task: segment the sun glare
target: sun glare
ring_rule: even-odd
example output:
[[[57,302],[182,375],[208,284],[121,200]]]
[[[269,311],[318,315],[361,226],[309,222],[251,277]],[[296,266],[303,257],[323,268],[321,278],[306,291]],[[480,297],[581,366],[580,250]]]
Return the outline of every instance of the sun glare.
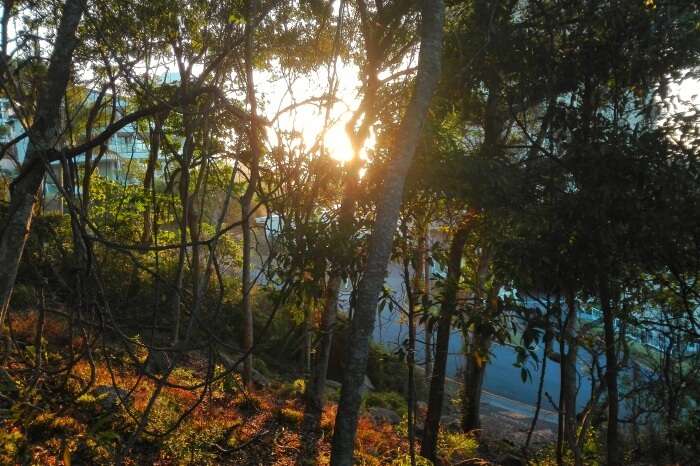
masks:
[[[301,136],[301,143],[307,148],[318,147],[319,138],[323,137],[323,147],[328,155],[338,161],[344,163],[352,159],[353,155],[352,144],[346,130],[346,126],[351,117],[353,111],[359,104],[356,91],[360,86],[357,76],[358,72],[357,68],[339,61],[336,71],[337,86],[335,94],[337,100],[334,104],[326,122],[326,109],[312,104],[299,106],[279,116],[276,125],[279,129],[288,131],[292,130]],[[327,79],[324,71],[315,76],[296,79],[292,82],[280,81],[269,75],[261,81],[267,81],[265,93],[270,102],[281,102],[278,108],[284,108],[294,103],[320,96],[326,89],[318,85]],[[375,144],[375,133],[371,131],[359,155],[363,159],[367,158],[367,150]],[[270,131],[270,140],[275,140],[274,131]],[[322,132],[327,122],[329,125],[323,136]]]
[[[345,125],[338,123],[328,130],[324,138],[324,144],[330,156],[335,159],[342,162],[346,162],[353,157],[353,151],[351,142],[345,129]]]

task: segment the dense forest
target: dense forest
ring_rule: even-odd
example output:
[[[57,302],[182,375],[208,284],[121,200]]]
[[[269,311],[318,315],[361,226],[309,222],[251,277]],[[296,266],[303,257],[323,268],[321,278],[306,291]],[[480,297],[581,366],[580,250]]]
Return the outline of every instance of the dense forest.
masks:
[[[700,462],[700,69],[700,4],[685,0],[1,0],[0,21],[0,463],[9,465],[144,464],[336,465],[691,465]]]

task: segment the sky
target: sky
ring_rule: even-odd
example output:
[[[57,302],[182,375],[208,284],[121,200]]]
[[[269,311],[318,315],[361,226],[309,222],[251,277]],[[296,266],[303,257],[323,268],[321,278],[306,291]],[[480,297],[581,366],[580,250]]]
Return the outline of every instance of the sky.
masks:
[[[333,104],[328,115],[328,126],[325,132],[324,144],[332,158],[341,161],[346,161],[352,157],[352,146],[344,128],[359,104],[358,92],[360,85],[357,67],[338,60],[336,71],[337,90],[335,95],[338,101]],[[274,78],[268,73],[259,73],[255,83],[264,103],[264,115],[271,120],[279,110],[314,97],[321,97],[329,91],[330,87],[328,69],[324,67],[308,76],[300,76],[296,79],[286,78]],[[326,121],[326,105],[320,106],[316,103],[301,105],[288,112],[281,114],[274,122],[273,127],[268,134],[270,139],[274,139],[274,131],[280,129],[286,131],[300,131],[305,147],[312,147],[322,135]],[[373,133],[364,148],[370,147],[375,142]],[[361,156],[366,156],[364,150]]]

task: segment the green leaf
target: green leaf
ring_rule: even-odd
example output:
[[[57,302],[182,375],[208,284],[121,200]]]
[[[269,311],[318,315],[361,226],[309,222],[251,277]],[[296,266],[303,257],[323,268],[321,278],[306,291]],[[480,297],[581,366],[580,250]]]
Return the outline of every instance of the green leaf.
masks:
[[[228,20],[230,24],[235,24],[242,25],[246,24],[246,21],[244,17],[240,14],[236,12],[233,12],[229,15]]]

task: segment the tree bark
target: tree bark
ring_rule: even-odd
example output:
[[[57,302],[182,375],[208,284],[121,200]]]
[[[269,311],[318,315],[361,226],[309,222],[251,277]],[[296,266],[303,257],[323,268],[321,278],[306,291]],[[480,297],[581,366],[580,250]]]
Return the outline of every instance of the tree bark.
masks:
[[[466,227],[460,227],[455,233],[451,243],[448,264],[447,278],[443,293],[436,338],[435,357],[433,372],[431,378],[427,412],[421,449],[421,455],[435,463],[436,455],[437,440],[444,396],[444,390],[451,324],[452,318],[456,311],[458,286],[461,278],[461,268],[462,256],[468,235]]]
[[[603,315],[606,368],[605,374],[606,380],[608,404],[607,453],[607,466],[617,466],[621,464],[619,449],[618,417],[619,409],[618,376],[618,368],[615,333],[614,326],[614,313],[611,304],[611,299],[608,281],[606,276],[601,276],[599,282],[599,288],[600,298]]]
[[[463,432],[471,432],[480,428],[480,405],[481,395],[487,364],[488,352],[491,342],[490,338],[485,338],[478,334],[474,334],[469,338],[473,341],[468,346],[468,352],[466,356],[466,365],[464,375],[464,383],[462,405],[462,417],[461,424]]]
[[[0,328],[4,325],[21,258],[31,227],[34,209],[39,197],[39,190],[45,174],[45,167],[43,161],[48,159],[48,152],[55,150],[61,136],[60,119],[60,106],[69,81],[73,54],[78,42],[76,32],[83,13],[83,2],[79,0],[68,0],[64,4],[45,83],[39,96],[34,124],[29,131],[29,142],[24,165],[34,167],[13,186],[7,222],[0,234]]]
[[[408,368],[407,418],[408,435],[409,445],[409,456],[411,466],[416,466],[415,437],[416,386],[415,375],[416,326],[415,318],[416,302],[416,290],[419,289],[421,281],[421,270],[419,266],[415,270],[411,278],[410,267],[409,242],[407,224],[402,224],[402,231],[406,247],[403,260],[403,270],[404,286],[406,290],[408,311],[408,343],[406,360]],[[422,264],[422,251],[423,245],[419,239],[418,250],[418,264]],[[419,286],[414,287],[412,282]]]
[[[547,327],[544,334],[543,339],[544,346],[543,351],[543,355],[539,381],[538,383],[537,398],[535,406],[535,410],[527,435],[526,441],[524,447],[525,453],[529,448],[533,433],[536,427],[541,409],[542,403],[542,398],[547,367],[547,362],[550,350],[550,336],[549,323],[547,323]],[[549,306],[548,304],[547,314],[549,314]],[[550,322],[548,318],[546,322]]]
[[[248,0],[248,16],[249,20],[246,24],[245,64],[247,88],[247,98],[250,111],[249,143],[251,150],[249,184],[241,200],[242,210],[243,253],[242,262],[242,310],[244,321],[243,349],[247,354],[244,360],[243,380],[247,386],[252,386],[253,357],[252,350],[254,342],[254,319],[251,304],[251,293],[252,289],[251,274],[251,261],[252,235],[250,222],[253,206],[253,198],[256,190],[259,177],[259,170],[258,166],[261,155],[261,143],[260,145],[253,67],[254,29],[252,21],[256,13],[257,0]]]
[[[154,125],[149,134],[150,149],[145,172],[143,185],[145,198],[145,208],[143,214],[144,227],[142,233],[141,242],[145,245],[149,245],[152,239],[153,221],[152,223],[151,212],[150,195],[154,193],[154,188],[153,184],[155,176],[155,171],[160,149],[160,143],[164,117],[156,115]]]
[[[430,310],[430,296],[431,288],[430,277],[429,244],[429,222],[425,227],[419,241],[419,253],[417,277],[417,282],[420,283],[419,288],[422,295],[422,306],[424,314]],[[424,328],[424,373],[426,386],[429,386],[432,372],[432,337],[433,327],[431,319],[425,319]]]
[[[318,351],[311,378],[311,382],[306,392],[306,417],[309,429],[314,431],[318,428],[320,419],[325,402],[325,388],[332,345],[332,340],[337,314],[338,295],[341,283],[341,276],[337,274],[330,277],[324,295],[324,306],[321,325],[321,333]]]
[[[319,345],[318,355],[306,396],[306,414],[305,421],[309,430],[316,430],[320,423],[320,419],[325,400],[325,386],[337,314],[338,298],[342,283],[342,268],[337,264],[332,264],[327,283],[324,297],[325,301],[323,312]],[[363,99],[363,110],[358,110],[355,115],[362,111],[367,112],[359,130],[355,133],[349,126],[347,131],[353,147],[353,157],[348,164],[348,170],[339,212],[339,232],[341,240],[346,241],[354,234],[354,215],[356,196],[362,165],[360,157],[360,151],[366,141],[373,119],[374,105],[377,89],[376,85],[372,85]],[[343,263],[346,259],[347,251],[343,251]]]
[[[576,327],[577,317],[576,310],[575,293],[567,289],[565,295],[567,311],[567,315],[564,327],[563,342],[561,353],[561,373],[563,398],[560,402],[560,409],[564,409],[564,432],[568,446],[574,456],[574,465],[582,466],[581,452],[578,446],[577,435],[576,399],[577,389],[577,376],[576,367],[578,343],[576,336]]]
[[[470,432],[480,428],[480,403],[481,395],[491,341],[491,334],[477,325],[470,331],[464,331],[465,349],[465,363],[461,427],[466,432]],[[474,299],[478,310],[482,313],[481,319],[490,320],[498,313],[498,299],[497,295],[498,285],[494,284],[487,288],[486,284],[490,274],[490,258],[487,248],[482,248],[476,273],[476,281],[474,289]],[[487,143],[486,148],[490,147]]]
[[[395,145],[391,151],[391,157],[384,185],[378,198],[376,218],[369,244],[369,249],[364,274],[359,287],[356,311],[352,323],[346,367],[332,445],[331,464],[335,466],[350,466],[353,462],[353,454],[361,396],[359,392],[365,377],[370,338],[374,325],[377,302],[384,280],[402,200],[405,179],[413,158],[419,137],[440,72],[441,64],[442,34],[444,15],[444,5],[442,0],[424,1],[422,12],[422,36],[417,78],[415,90],[398,131]]]

